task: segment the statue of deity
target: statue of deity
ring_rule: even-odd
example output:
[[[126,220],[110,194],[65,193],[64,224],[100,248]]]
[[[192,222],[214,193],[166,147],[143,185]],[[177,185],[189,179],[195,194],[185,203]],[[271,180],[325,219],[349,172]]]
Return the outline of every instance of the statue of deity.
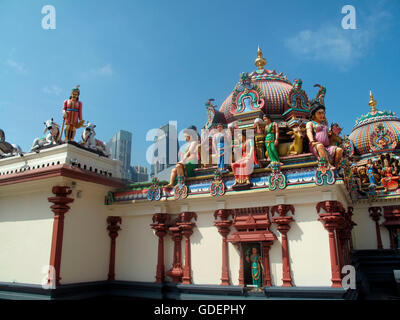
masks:
[[[76,133],[76,129],[82,127],[84,122],[82,119],[82,103],[79,99],[80,92],[78,84],[76,87],[72,89],[71,95],[68,99],[64,101],[63,110],[63,116],[64,120],[63,127],[65,122],[65,141],[73,141]]]
[[[234,187],[239,184],[242,185],[251,185],[250,176],[254,168],[254,164],[259,164],[255,156],[254,147],[254,143],[253,139],[247,139],[245,129],[239,134],[239,138],[241,143],[241,149],[239,153],[239,159],[232,164],[232,170],[234,174],[235,178],[235,182],[232,187]]]
[[[230,154],[228,154],[232,151],[228,149],[230,144],[228,140],[229,140],[229,138],[224,131],[224,127],[220,122],[217,126],[217,132],[213,137],[213,147],[216,152],[215,156],[217,161],[217,166],[221,173],[222,172],[226,172],[226,167],[229,162],[230,158]]]
[[[316,158],[325,158],[328,163],[330,169],[335,170],[340,163],[343,153],[343,149],[339,147],[334,145],[330,145],[329,136],[329,130],[327,122],[325,115],[325,106],[317,101],[314,101],[311,107],[310,114],[311,121],[307,122],[306,128],[307,136],[309,140],[309,148],[310,150]]]
[[[256,290],[260,292],[262,291],[262,275],[264,268],[261,257],[258,252],[258,248],[254,247],[250,250],[252,250],[251,255],[249,251],[246,256],[246,260],[251,266],[251,271],[252,281],[253,285],[257,288]]]
[[[264,144],[265,136],[264,127],[264,123],[260,118],[256,118],[254,121],[254,126],[255,136],[256,156],[259,161],[264,158]]]
[[[172,171],[170,177],[170,183],[164,187],[166,188],[171,188],[175,185],[177,177],[190,177],[194,176],[194,169],[198,167],[199,163],[199,151],[198,153],[199,140],[197,132],[194,127],[192,127],[187,129],[184,133],[186,142],[188,143],[184,154],[182,160],[178,162],[176,166]],[[195,134],[194,136],[193,131]]]
[[[269,157],[270,162],[273,163],[279,163],[279,156],[276,148],[278,147],[279,133],[279,129],[277,123],[272,121],[269,115],[265,115],[264,114],[263,119],[265,123],[265,146],[266,150],[265,155],[268,160]]]
[[[399,176],[396,176],[394,173],[395,170],[393,168],[390,164],[389,160],[388,159],[384,159],[384,166],[381,171],[381,183],[384,188],[384,192],[393,191],[397,189],[398,188],[398,184]]]

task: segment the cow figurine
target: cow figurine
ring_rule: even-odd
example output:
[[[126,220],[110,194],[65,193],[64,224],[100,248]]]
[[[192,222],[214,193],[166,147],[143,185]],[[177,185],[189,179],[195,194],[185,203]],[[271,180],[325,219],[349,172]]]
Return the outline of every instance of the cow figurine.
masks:
[[[45,122],[44,121],[45,127],[46,127],[44,132],[46,135],[40,138],[36,138],[33,142],[32,146],[30,151],[40,152],[38,151],[43,147],[49,146],[55,144],[59,142],[60,134],[59,125],[53,121],[53,117]],[[47,130],[49,132],[46,134]]]
[[[87,148],[98,151],[102,153],[107,157],[110,157],[110,153],[108,148],[105,143],[99,140],[95,139],[96,133],[94,129],[97,126],[93,124],[92,123],[88,122],[85,129],[82,133],[82,140],[81,145],[85,146]]]
[[[0,158],[8,157],[16,155],[24,156],[21,148],[20,147],[20,146],[13,144],[11,144],[5,141],[5,134],[3,130],[1,128],[0,131]]]

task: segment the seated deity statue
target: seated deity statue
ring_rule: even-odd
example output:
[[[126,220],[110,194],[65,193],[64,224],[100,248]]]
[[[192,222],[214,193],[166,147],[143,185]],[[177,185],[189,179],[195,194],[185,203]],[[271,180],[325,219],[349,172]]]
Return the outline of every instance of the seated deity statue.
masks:
[[[306,128],[307,136],[309,140],[309,148],[312,153],[317,159],[321,158],[325,158],[329,165],[328,167],[334,171],[340,163],[343,153],[343,149],[335,145],[330,145],[329,136],[329,130],[326,119],[325,114],[325,106],[317,101],[314,101],[311,107],[310,114],[311,121],[307,122]]]

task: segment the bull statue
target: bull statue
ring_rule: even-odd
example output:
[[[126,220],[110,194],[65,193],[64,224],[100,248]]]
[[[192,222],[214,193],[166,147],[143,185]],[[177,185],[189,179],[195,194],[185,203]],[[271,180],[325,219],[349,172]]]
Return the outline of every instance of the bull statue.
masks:
[[[45,133],[46,135],[40,138],[36,138],[33,142],[30,152],[31,151],[39,152],[39,149],[48,146],[55,144],[59,142],[60,134],[59,125],[53,121],[53,118],[50,119],[45,122],[44,121],[45,127],[44,135]]]
[[[13,156],[18,155],[23,156],[23,154],[22,150],[19,146],[15,144],[11,144],[5,141],[5,134],[3,130],[1,128],[0,131],[0,158],[10,157]]]
[[[96,125],[89,122],[88,122],[85,129],[82,133],[82,140],[81,145],[82,145],[87,148],[93,150],[103,153],[105,157],[110,157],[110,153],[108,148],[105,143],[99,140],[95,139],[96,133],[94,129],[95,129]]]

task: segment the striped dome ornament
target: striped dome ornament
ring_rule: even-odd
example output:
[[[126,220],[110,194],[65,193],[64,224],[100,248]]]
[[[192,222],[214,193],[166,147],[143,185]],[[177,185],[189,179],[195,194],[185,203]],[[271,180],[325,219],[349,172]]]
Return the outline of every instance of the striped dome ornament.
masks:
[[[370,99],[369,104],[371,108],[369,113],[360,117],[357,121],[349,137],[353,144],[356,153],[360,155],[369,153],[395,149],[400,144],[400,118],[397,117],[394,112],[379,111],[376,107],[377,103],[370,91]]]

